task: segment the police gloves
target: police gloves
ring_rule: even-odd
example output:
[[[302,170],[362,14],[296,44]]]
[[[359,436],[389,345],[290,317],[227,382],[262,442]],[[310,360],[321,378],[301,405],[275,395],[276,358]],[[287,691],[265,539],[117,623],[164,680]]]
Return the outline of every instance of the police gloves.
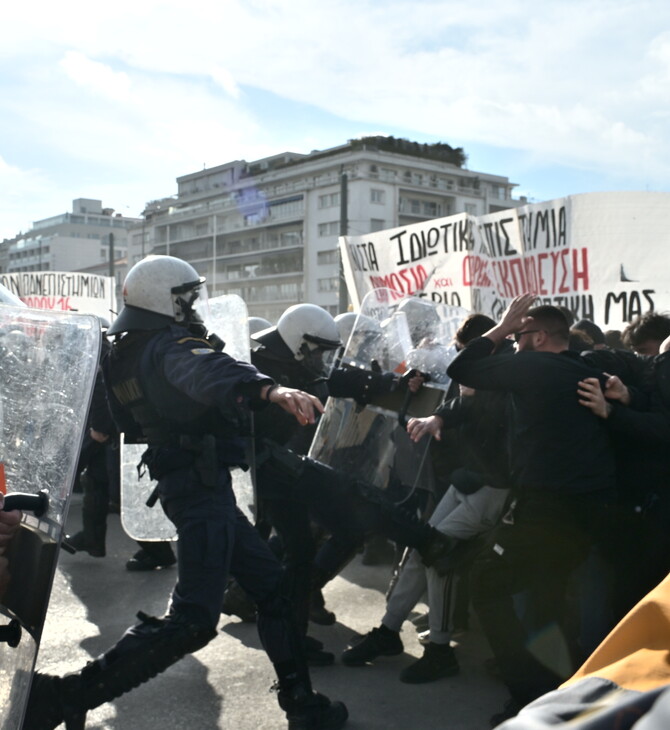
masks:
[[[362,405],[368,404],[374,396],[390,392],[395,389],[399,381],[398,375],[390,372],[385,373],[357,368],[337,368],[332,371],[327,381],[329,395],[336,397],[345,397],[352,398]]]

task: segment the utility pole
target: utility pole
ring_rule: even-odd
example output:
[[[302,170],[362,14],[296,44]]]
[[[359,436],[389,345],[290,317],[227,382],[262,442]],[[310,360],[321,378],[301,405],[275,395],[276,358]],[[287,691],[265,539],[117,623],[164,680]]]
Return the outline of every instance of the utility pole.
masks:
[[[115,254],[114,253],[114,234],[110,232],[109,237],[109,276],[113,278],[115,276],[114,259]]]
[[[346,236],[348,232],[348,175],[342,170],[340,180],[340,217],[339,236]],[[340,252],[339,261],[339,297],[338,302],[339,314],[347,311],[349,302],[343,266],[342,254]]]

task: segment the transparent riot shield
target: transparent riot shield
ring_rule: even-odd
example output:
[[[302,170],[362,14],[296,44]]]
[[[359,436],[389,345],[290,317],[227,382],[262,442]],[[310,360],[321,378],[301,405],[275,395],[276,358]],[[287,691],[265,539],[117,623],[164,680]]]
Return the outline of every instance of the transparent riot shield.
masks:
[[[0,595],[0,729],[9,730],[20,728],[47,609],[72,487],[80,452],[98,362],[101,336],[98,318],[91,316],[57,314],[20,307],[0,305],[0,398],[2,418],[0,425],[0,461],[7,493],[7,509],[18,500],[25,511],[19,531],[6,552],[10,577],[7,587]],[[37,495],[38,508],[26,504],[30,495]]]
[[[137,540],[149,541],[176,540],[176,530],[160,508],[147,506],[147,501],[153,493],[156,486],[147,473],[142,476],[138,466],[146,445],[125,443],[122,439],[121,454],[121,516],[122,526],[128,535]],[[248,361],[250,344],[247,307],[243,300],[237,295],[224,295],[209,300],[209,314],[206,324],[209,332],[217,334],[225,343],[225,352],[236,359]],[[246,472],[237,468],[232,470],[231,474],[238,505],[251,518],[255,507],[253,477],[253,468]],[[253,456],[248,454],[248,463],[253,464]]]
[[[446,374],[446,368],[456,354],[452,341],[459,324],[467,313],[464,309],[433,304],[423,299],[403,298],[389,289],[377,289],[366,295],[340,361],[340,367],[372,369],[403,374],[412,368],[428,375],[430,379],[413,395],[406,387],[375,398],[368,405],[362,406],[348,398],[330,398],[318,426],[309,453],[309,457],[382,490],[394,501],[402,502],[417,488],[432,490],[432,470],[427,456],[430,442],[427,438],[416,444],[409,439],[405,429],[408,418],[429,416],[443,401],[450,382]]]
[[[209,300],[210,320],[208,328],[219,335],[226,344],[224,351],[236,359],[246,362],[250,362],[250,336],[248,312],[245,301],[236,295],[223,295]],[[240,508],[253,523],[255,519],[256,504],[255,495],[255,475],[253,447],[253,439],[248,438],[246,462],[250,467],[247,471],[237,467],[231,470],[232,483],[237,503]]]

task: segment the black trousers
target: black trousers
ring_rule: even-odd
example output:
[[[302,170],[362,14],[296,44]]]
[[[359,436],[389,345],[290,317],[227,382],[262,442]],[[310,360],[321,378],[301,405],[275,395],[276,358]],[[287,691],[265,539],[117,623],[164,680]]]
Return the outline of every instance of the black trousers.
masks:
[[[504,521],[493,531],[489,543],[476,560],[472,568],[471,585],[473,604],[497,661],[503,678],[515,700],[523,705],[554,688],[565,678],[562,668],[540,657],[539,644],[551,631],[561,630],[563,601],[568,576],[585,560],[592,545],[601,539],[607,528],[609,493],[603,492],[565,496],[533,490],[518,495],[512,521]],[[528,589],[533,592],[533,630],[529,630],[515,609],[514,596]]]
[[[298,627],[304,635],[307,631],[310,597],[313,590],[321,588],[345,566],[364,542],[366,532],[364,522],[357,516],[354,502],[338,486],[323,482],[304,485],[296,492],[294,484],[286,483],[285,478],[267,466],[257,471],[258,496],[261,502],[262,519],[273,527],[281,540],[286,584]],[[312,525],[313,521],[330,535],[323,545],[317,546]]]

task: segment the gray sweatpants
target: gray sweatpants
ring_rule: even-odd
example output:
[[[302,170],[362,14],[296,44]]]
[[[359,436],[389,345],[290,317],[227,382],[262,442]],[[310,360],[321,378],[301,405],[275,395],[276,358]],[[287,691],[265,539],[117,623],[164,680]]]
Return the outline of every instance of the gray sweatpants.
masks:
[[[448,600],[450,576],[441,576],[432,568],[426,568],[417,550],[411,550],[408,558],[401,570],[399,577],[387,604],[387,609],[381,623],[390,629],[398,632],[416,604],[428,592],[430,641],[437,644],[448,644],[450,639],[449,622],[449,604]],[[462,494],[452,484],[441,499],[428,523],[450,537],[465,540],[476,536],[494,526],[500,518],[510,490],[485,486],[472,494]]]

